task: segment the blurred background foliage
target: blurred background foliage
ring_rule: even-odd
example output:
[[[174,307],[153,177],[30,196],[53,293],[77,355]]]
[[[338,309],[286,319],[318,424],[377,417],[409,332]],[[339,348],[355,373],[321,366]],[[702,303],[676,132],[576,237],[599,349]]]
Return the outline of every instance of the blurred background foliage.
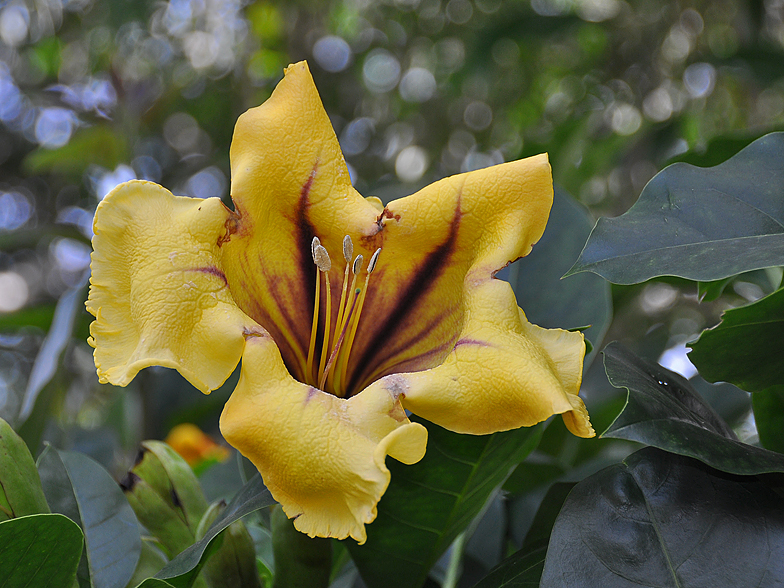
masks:
[[[35,452],[44,440],[89,454],[117,474],[128,468],[140,440],[163,437],[178,423],[193,422],[218,437],[217,417],[237,377],[205,399],[173,372],[158,367],[144,371],[126,391],[98,384],[87,339],[90,316],[84,311],[93,213],[99,201],[118,183],[135,177],[159,182],[181,196],[229,198],[229,146],[236,117],[268,97],[288,63],[307,59],[359,191],[386,200],[409,193],[438,178],[548,151],[556,184],[596,216],[616,216],[629,208],[647,181],[667,163],[678,160],[714,166],[766,132],[784,129],[784,0],[350,0],[336,1],[158,0],[0,0],[0,416],[16,427]],[[760,298],[781,283],[781,270],[763,270],[702,289],[702,304],[695,283],[666,278],[635,286],[612,286],[613,321],[589,335],[595,349],[616,338],[639,353],[691,378],[696,372],[685,357],[684,343],[717,321],[722,310]],[[530,491],[563,475],[575,481],[630,452],[630,444],[619,440],[577,441],[556,423],[548,429],[525,474],[511,477],[505,487],[512,499],[492,505],[529,524],[536,505]],[[610,386],[598,361],[587,371],[583,391],[598,432],[606,427],[622,406],[626,394]],[[755,436],[748,395],[731,387],[694,382],[746,441]],[[527,523],[513,523],[508,538],[522,542]],[[504,555],[500,542],[496,553],[475,555],[486,566]],[[467,546],[469,551],[496,548],[486,541]]]

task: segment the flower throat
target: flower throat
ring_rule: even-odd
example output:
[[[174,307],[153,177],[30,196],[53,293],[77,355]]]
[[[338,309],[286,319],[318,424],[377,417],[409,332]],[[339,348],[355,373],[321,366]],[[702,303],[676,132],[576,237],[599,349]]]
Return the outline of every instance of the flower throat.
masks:
[[[316,285],[314,309],[305,375],[306,383],[339,397],[346,397],[346,380],[349,361],[367,291],[369,279],[375,268],[381,249],[377,249],[371,257],[367,267],[364,283],[361,288],[357,286],[359,275],[363,268],[364,258],[361,254],[353,257],[353,242],[347,234],[343,241],[343,256],[346,263],[344,273],[342,290],[335,324],[331,325],[332,313],[331,284],[329,274],[332,264],[330,256],[318,237],[314,237],[311,244],[311,251],[316,270]],[[324,277],[325,289],[325,305],[323,334],[321,348],[317,361],[317,343],[320,313],[322,273]]]

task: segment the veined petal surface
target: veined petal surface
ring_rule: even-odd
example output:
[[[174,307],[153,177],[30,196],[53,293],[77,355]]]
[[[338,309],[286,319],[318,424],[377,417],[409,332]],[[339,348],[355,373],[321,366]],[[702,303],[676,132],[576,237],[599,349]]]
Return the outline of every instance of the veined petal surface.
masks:
[[[454,349],[440,366],[429,370],[395,376],[404,396],[403,405],[413,412],[450,430],[461,433],[484,434],[537,424],[555,414],[561,414],[568,429],[579,437],[591,437],[595,435],[583,402],[578,396],[582,375],[582,364],[585,348],[583,334],[556,329],[546,329],[530,324],[515,303],[511,287],[507,282],[491,279],[474,289],[468,301],[467,322]]]
[[[383,208],[377,199],[363,199],[351,186],[345,162],[305,62],[292,65],[268,101],[243,115],[237,123],[232,148],[232,195],[237,209],[229,241],[222,247],[227,278],[238,306],[272,334],[291,373],[300,381],[308,381],[306,364],[316,288],[316,273],[311,254],[311,241],[315,235],[332,255],[330,324],[336,325],[343,278],[342,241],[347,234],[366,261],[381,247],[380,257],[366,288],[361,278],[357,284],[365,289],[359,324],[336,392],[351,396],[387,374],[423,370],[437,366],[447,357],[460,335],[466,316],[465,293],[508,263],[527,253],[543,233],[552,202],[552,180],[546,154],[448,178]],[[325,333],[320,329],[316,349],[320,349]]]
[[[341,399],[295,380],[290,375],[273,340],[266,332],[248,335],[238,386],[226,404],[220,422],[221,430],[227,441],[252,461],[261,473],[266,485],[298,530],[311,536],[345,538],[349,536],[361,543],[367,539],[364,525],[373,521],[377,513],[376,505],[388,486],[390,474],[384,463],[387,454],[406,464],[416,463],[424,456],[428,432],[423,426],[409,421],[400,403],[398,387],[380,382],[349,399]]]
[[[230,294],[220,262],[219,243],[225,233],[229,212],[217,198],[201,200],[174,196],[167,190],[153,183],[142,181],[131,181],[117,187],[100,203],[95,214],[90,295],[85,306],[97,318],[91,325],[89,342],[95,349],[95,361],[100,381],[125,387],[141,368],[156,365],[177,369],[189,382],[205,393],[221,385],[238,364],[244,345],[243,331],[255,324],[238,309]]]

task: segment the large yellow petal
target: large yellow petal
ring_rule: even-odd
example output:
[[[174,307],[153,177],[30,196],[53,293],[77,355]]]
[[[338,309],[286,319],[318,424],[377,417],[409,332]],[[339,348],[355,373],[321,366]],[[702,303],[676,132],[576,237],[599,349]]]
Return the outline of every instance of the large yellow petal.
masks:
[[[91,325],[89,343],[95,347],[95,361],[100,381],[126,386],[141,368],[156,365],[177,369],[188,381],[205,393],[221,385],[238,364],[244,345],[243,331],[256,325],[237,308],[229,291],[220,260],[220,243],[226,232],[225,224],[230,213],[217,198],[201,200],[173,196],[168,190],[150,182],[134,181],[117,186],[98,206],[94,222],[91,287],[86,307],[97,318]]]
[[[305,363],[310,335],[315,292],[315,268],[311,255],[311,239],[317,235],[333,257],[334,311],[336,315],[343,268],[340,264],[343,236],[349,233],[357,242],[364,233],[376,231],[377,209],[354,190],[338,143],[305,61],[287,67],[283,79],[265,103],[244,113],[237,122],[231,147],[232,193],[237,215],[230,241],[224,246],[224,262],[229,283],[239,306],[273,335],[290,370],[301,381],[305,381]],[[362,252],[361,244],[357,243],[357,254]]]
[[[339,363],[347,365],[338,393],[352,395],[388,373],[429,369],[442,363],[458,338],[465,318],[464,295],[472,282],[485,279],[509,262],[527,253],[542,234],[552,202],[552,183],[546,154],[448,178],[379,209],[377,200],[363,198],[351,187],[347,169],[336,138],[304,61],[286,68],[286,74],[267,102],[243,115],[237,123],[232,148],[232,195],[237,209],[230,239],[223,249],[227,279],[238,306],[272,334],[291,373],[301,381],[309,381],[306,365],[316,286],[310,243],[316,235],[332,256],[331,324],[335,326],[343,280],[342,239],[348,234],[366,262],[378,247],[383,249],[368,285],[352,349],[344,349]],[[317,351],[325,334],[319,329]]]
[[[585,347],[582,334],[556,329],[543,329],[529,323],[515,303],[514,295],[508,283],[491,279],[474,289],[468,302],[467,321],[459,340],[443,364],[430,370],[407,374],[400,374],[396,377],[404,396],[403,405],[413,412],[450,430],[461,433],[484,434],[536,424],[555,414],[561,414],[569,430],[577,436],[590,437],[595,435],[583,402],[578,396],[582,375],[582,363]]]
[[[363,351],[357,358],[351,387],[361,387],[388,373],[426,369],[442,363],[457,341],[467,315],[466,297],[475,286],[484,282],[508,263],[528,253],[543,233],[552,203],[552,181],[547,155],[533,157],[443,179],[408,197],[391,202],[383,213],[375,243],[383,248],[377,272],[371,281],[365,310],[355,346]]]
[[[388,485],[391,476],[384,463],[386,454],[407,464],[418,462],[425,453],[427,430],[420,425],[409,421],[398,399],[399,389],[394,382],[380,382],[348,400],[338,398],[296,381],[288,373],[277,347],[268,334],[260,332],[248,337],[238,386],[226,404],[221,419],[221,431],[229,443],[251,460],[260,472],[266,485],[298,530],[311,536],[345,538],[349,536],[362,543],[367,539],[364,525],[373,521],[377,513],[376,506]]]

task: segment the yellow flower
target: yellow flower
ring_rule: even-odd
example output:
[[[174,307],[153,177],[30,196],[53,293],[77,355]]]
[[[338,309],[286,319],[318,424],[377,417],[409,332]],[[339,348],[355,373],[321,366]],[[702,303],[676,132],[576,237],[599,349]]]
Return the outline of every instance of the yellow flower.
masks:
[[[215,198],[200,200],[177,197],[156,184],[136,180],[119,186],[97,207],[91,285],[87,308],[96,318],[90,329],[100,381],[124,386],[145,366],[173,367],[205,394],[223,383],[242,358],[241,377],[221,416],[223,436],[258,467],[269,489],[299,530],[310,535],[363,540],[391,476],[384,463],[387,455],[409,465],[423,458],[428,434],[423,426],[409,421],[406,410],[458,433],[483,434],[532,425],[560,413],[574,435],[594,435],[579,391],[585,347],[582,334],[538,328],[527,321],[508,283],[493,278],[496,271],[529,251],[543,233],[552,202],[551,173],[546,154],[447,178],[384,207],[377,198],[362,198],[351,185],[345,161],[305,62],[291,65],[268,101],[239,117],[231,148],[233,212]]]

